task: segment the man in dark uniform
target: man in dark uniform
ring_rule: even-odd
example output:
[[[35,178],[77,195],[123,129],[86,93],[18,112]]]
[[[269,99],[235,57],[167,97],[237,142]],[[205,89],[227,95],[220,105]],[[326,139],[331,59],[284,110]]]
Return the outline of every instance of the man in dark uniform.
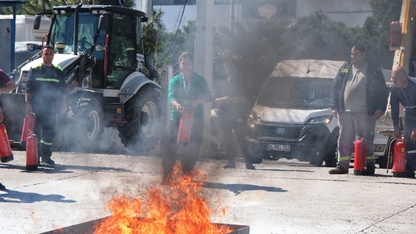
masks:
[[[253,170],[255,169],[249,157],[249,153],[245,139],[246,120],[250,110],[250,103],[244,94],[242,84],[232,77],[236,74],[230,71],[231,65],[226,64],[226,69],[227,67],[229,75],[227,82],[223,83],[219,89],[218,98],[216,98],[214,102],[218,104],[218,117],[222,134],[223,132],[225,150],[227,155],[227,164],[223,167],[226,169],[231,168],[235,168],[235,160],[237,152],[234,142],[234,137],[243,154],[245,163],[247,169]]]
[[[0,94],[4,93],[8,93],[15,89],[17,87],[13,80],[11,80],[9,76],[1,69],[0,70]],[[3,108],[2,103],[0,98],[0,123],[3,122],[3,114],[2,110]]]
[[[16,85],[14,81],[1,69],[0,70],[0,95],[3,93],[8,93],[16,88]],[[1,95],[0,98],[0,124],[3,123],[3,118],[4,120],[3,113],[3,107],[1,99]],[[1,162],[5,162],[12,161],[14,158],[12,153],[10,156],[4,157],[2,158]]]
[[[57,113],[59,113],[64,98],[65,88],[65,83],[62,68],[52,63],[54,56],[54,48],[48,45],[42,48],[42,55],[43,63],[38,66],[31,68],[28,74],[28,79],[25,98],[26,102],[26,111],[30,113],[34,112],[36,116],[36,122],[35,133],[39,141],[39,156],[43,163],[51,165],[56,163],[51,159],[53,140],[55,136],[55,127],[57,119]]]
[[[405,135],[404,137],[406,149],[406,163],[405,176],[411,178],[415,178],[416,158],[416,82],[416,78],[412,77],[408,77],[404,67],[398,66],[392,71],[392,79],[393,85],[391,89],[391,94],[390,101],[393,125],[394,127],[394,136],[398,139],[401,135],[401,131],[399,125],[399,103],[405,108],[404,123],[404,131]]]
[[[375,160],[373,146],[374,133],[376,121],[382,116],[386,109],[387,105],[388,90],[383,76],[381,70],[367,63],[366,56],[366,48],[360,44],[352,46],[351,53],[351,63],[347,63],[342,66],[334,80],[331,91],[331,107],[333,116],[337,118],[339,123],[338,156],[338,162],[336,168],[330,170],[328,174],[348,174],[350,159],[353,152],[353,143],[357,136],[364,139],[366,147],[366,164],[365,175],[374,175],[375,171]]]

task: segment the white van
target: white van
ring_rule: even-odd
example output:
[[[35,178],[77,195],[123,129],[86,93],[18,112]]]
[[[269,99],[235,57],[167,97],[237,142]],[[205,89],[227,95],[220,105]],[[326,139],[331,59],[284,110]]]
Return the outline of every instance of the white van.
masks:
[[[315,166],[321,166],[324,161],[326,166],[334,167],[337,161],[337,141],[339,133],[338,120],[332,116],[332,112],[330,108],[330,92],[333,81],[344,61],[320,60],[286,60],[279,63],[265,83],[253,107],[248,119],[248,129],[246,137],[249,146],[250,154],[253,163],[259,163],[264,159],[295,158],[301,161],[306,161]]]

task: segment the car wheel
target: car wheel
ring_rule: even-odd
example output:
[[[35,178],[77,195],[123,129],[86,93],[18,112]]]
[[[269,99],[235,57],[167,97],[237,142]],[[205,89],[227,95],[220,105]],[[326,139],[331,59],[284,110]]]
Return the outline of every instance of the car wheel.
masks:
[[[264,158],[254,157],[250,157],[250,161],[254,164],[258,164],[262,163],[263,159]]]
[[[312,158],[309,163],[311,165],[319,167],[323,164],[325,155],[321,150],[316,150],[313,155]]]
[[[328,167],[335,167],[337,163],[338,159],[338,149],[337,147],[338,135],[332,142],[329,150],[325,158],[325,166]]]
[[[386,156],[382,156],[378,158],[376,159],[378,160],[376,160],[379,165],[380,168],[387,168],[387,158]]]

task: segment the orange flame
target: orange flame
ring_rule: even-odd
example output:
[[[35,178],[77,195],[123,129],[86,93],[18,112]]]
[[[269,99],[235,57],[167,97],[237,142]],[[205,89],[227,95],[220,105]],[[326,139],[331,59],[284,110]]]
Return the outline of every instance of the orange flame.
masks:
[[[155,233],[159,234],[194,233],[204,233],[217,234],[228,233],[232,231],[229,227],[221,225],[216,225],[210,222],[210,217],[211,213],[208,207],[208,202],[204,200],[201,195],[203,182],[206,180],[206,174],[199,170],[195,170],[191,175],[187,175],[181,174],[181,167],[176,165],[169,179],[168,183],[170,186],[163,190],[156,185],[152,185],[147,195],[148,196],[147,203],[139,197],[132,199],[125,196],[117,196],[106,205],[113,211],[112,215],[99,224],[95,225],[95,233],[127,233],[131,234],[142,233],[148,234]],[[225,213],[224,207],[221,212]]]

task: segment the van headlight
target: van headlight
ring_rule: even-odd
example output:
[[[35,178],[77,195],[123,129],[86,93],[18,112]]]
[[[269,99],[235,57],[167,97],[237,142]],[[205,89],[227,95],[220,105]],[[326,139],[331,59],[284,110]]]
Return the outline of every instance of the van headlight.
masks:
[[[248,117],[248,119],[247,123],[249,128],[254,129],[257,124],[261,121],[260,115],[255,112],[251,112]]]
[[[317,124],[326,124],[330,123],[333,117],[332,115],[325,115],[327,116],[323,116],[313,117],[307,120],[305,123],[306,124],[312,125]]]

